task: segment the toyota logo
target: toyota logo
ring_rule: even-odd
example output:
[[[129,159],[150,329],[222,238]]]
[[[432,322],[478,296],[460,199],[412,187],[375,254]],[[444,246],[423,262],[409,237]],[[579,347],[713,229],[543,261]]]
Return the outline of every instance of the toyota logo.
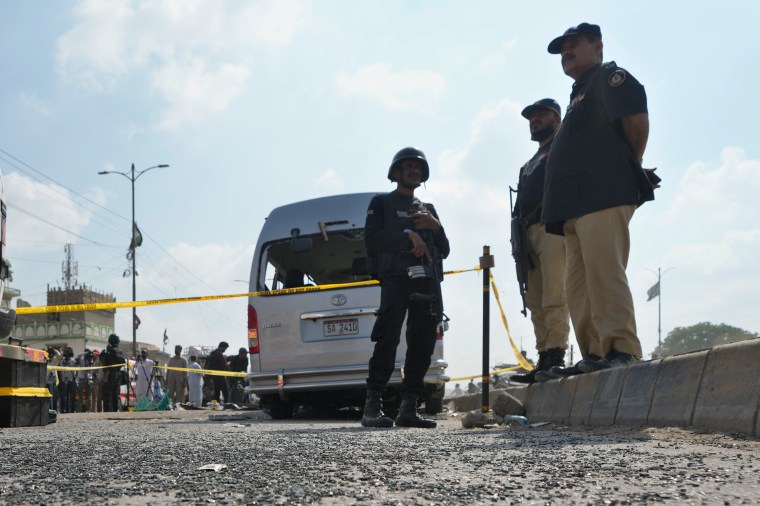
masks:
[[[332,305],[337,306],[341,306],[347,303],[347,297],[342,294],[338,294],[331,297],[330,301]]]

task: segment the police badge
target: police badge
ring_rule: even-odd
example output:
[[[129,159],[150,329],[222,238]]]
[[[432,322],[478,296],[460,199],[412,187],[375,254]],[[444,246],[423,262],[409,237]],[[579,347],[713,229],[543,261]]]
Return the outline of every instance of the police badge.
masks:
[[[608,79],[608,84],[612,87],[617,87],[623,84],[625,80],[626,76],[626,72],[622,69],[618,69],[611,73]]]

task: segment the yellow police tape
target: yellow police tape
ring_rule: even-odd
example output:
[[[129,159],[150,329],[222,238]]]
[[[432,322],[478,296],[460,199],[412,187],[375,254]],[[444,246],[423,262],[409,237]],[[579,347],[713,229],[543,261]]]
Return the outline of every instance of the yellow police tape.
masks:
[[[528,370],[532,369],[532,366],[522,354],[512,338],[508,323],[500,299],[499,293],[494,280],[492,271],[490,274],[490,280],[493,290],[495,298],[497,302],[505,329],[506,329],[510,344],[519,364],[523,369]]]
[[[0,397],[40,397],[47,398],[51,397],[50,391],[44,387],[0,387]]]
[[[265,297],[312,292],[372,285],[379,284],[377,280],[364,281],[303,287],[275,290],[222,295],[210,295],[206,296],[138,301],[103,303],[77,304],[16,308],[17,314],[36,314],[56,312],[88,311],[171,304],[217,300],[241,297],[260,296]],[[497,371],[497,373],[521,368],[528,370],[532,369],[532,364],[526,360],[513,340],[501,302],[498,290],[491,271],[490,280],[512,350],[520,366]],[[196,372],[209,375],[243,377],[245,373],[237,373],[222,371],[170,368],[166,366],[157,366],[166,370],[178,370],[190,372]],[[471,269],[445,271],[443,275],[451,275],[469,272],[479,272],[482,268],[477,266]],[[49,370],[84,370],[87,368],[56,368],[60,366],[49,366]],[[481,376],[477,375],[455,378],[451,380],[469,379]],[[91,369],[104,368],[103,367],[92,367]]]
[[[17,314],[35,314],[60,312],[88,311],[160,305],[215,300],[243,297],[260,296],[265,297],[294,294],[372,285],[379,284],[377,280],[331,284],[255,292],[221,295],[208,295],[204,296],[140,301],[59,305],[49,306],[24,307],[15,309]],[[480,266],[472,269],[449,271],[444,272],[444,275],[458,274],[466,272],[479,271]]]
[[[189,372],[199,374],[215,376],[238,377],[245,377],[245,372],[240,372],[213,370],[197,369],[173,367],[162,365],[152,367],[168,371]],[[148,367],[144,364],[134,364],[128,363],[126,364],[118,364],[107,366],[70,367],[64,366],[58,366],[48,365],[47,371],[66,372],[72,372],[120,367],[126,365],[130,370],[139,367]]]

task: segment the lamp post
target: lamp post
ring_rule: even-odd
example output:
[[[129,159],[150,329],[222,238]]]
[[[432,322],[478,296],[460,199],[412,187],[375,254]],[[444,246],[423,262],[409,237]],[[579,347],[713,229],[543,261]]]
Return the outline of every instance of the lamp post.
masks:
[[[158,168],[165,168],[170,166],[167,164],[162,164],[153,166],[136,172],[134,163],[132,163],[130,172],[108,171],[102,171],[98,172],[99,175],[112,174],[118,174],[127,178],[131,183],[132,223],[132,241],[134,241],[136,227],[135,216],[135,182],[141,175],[150,170]],[[137,245],[135,244],[131,251],[132,255],[132,266],[131,270],[132,276],[132,301],[136,303],[136,249]],[[137,357],[136,323],[137,319],[136,312],[136,308],[133,304],[132,311],[132,329],[133,356]]]

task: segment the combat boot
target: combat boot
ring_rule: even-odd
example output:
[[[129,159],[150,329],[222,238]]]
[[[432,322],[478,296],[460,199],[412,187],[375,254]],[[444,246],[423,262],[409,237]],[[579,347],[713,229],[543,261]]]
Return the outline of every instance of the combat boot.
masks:
[[[398,415],[394,421],[397,427],[435,428],[437,425],[437,421],[420,417],[417,412],[417,397],[404,397],[400,406]]]
[[[375,390],[367,390],[367,395],[361,425],[365,427],[384,428],[392,428],[394,423],[392,419],[384,414],[382,410],[382,392]]]
[[[536,382],[535,376],[537,372],[542,371],[547,369],[546,365],[546,361],[548,357],[548,351],[542,351],[538,353],[539,357],[536,366],[532,370],[525,374],[516,374],[511,376],[509,381],[515,381],[513,382],[529,384]]]
[[[551,371],[553,367],[564,367],[564,362],[565,350],[560,348],[554,348],[547,351],[547,357],[545,367],[543,370],[539,371],[535,374],[535,380],[541,382],[562,378],[562,376]]]

